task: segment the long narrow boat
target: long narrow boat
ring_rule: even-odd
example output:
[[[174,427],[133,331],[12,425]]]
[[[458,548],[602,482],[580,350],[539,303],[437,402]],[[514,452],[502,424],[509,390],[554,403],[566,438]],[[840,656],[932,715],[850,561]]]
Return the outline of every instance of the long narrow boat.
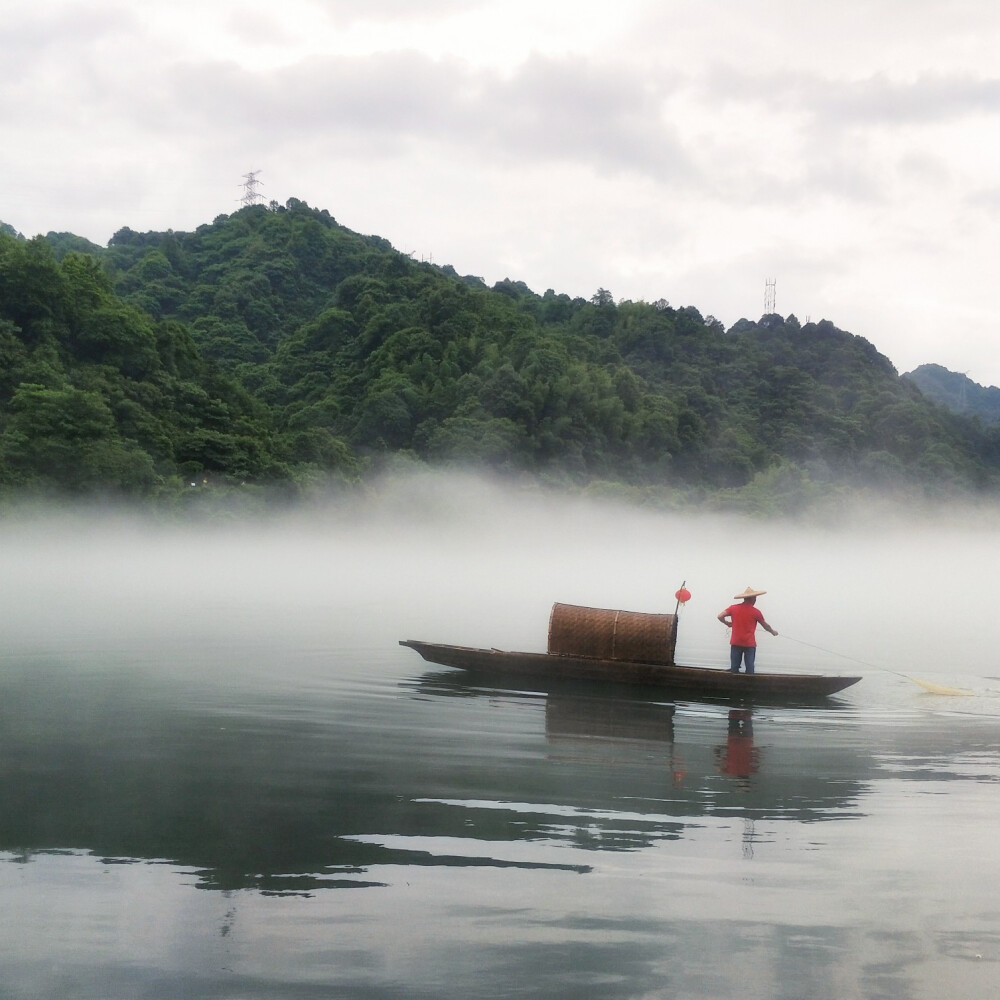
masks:
[[[426,661],[477,673],[527,677],[535,681],[594,681],[641,686],[653,686],[676,691],[713,696],[737,697],[752,700],[756,698],[807,698],[828,696],[857,683],[861,677],[761,672],[750,675],[717,668],[708,668],[561,654],[507,651],[441,644],[412,640],[401,640],[400,645],[415,649]]]
[[[711,696],[736,697],[746,700],[769,698],[810,698],[828,696],[858,682],[861,677],[762,672],[749,675],[721,669],[677,665],[674,661],[678,616],[593,608],[555,603],[549,616],[548,653],[519,652],[431,643],[415,640],[401,640],[399,644],[414,649],[427,661],[472,672],[512,675],[530,678],[533,682],[585,681],[650,686]]]

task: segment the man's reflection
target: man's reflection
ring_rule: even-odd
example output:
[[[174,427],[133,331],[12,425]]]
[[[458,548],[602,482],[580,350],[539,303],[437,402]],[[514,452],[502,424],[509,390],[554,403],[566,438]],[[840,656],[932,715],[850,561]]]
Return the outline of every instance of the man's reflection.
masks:
[[[726,744],[716,748],[715,753],[720,771],[724,774],[743,779],[747,779],[758,771],[760,754],[753,741],[752,709],[730,709],[728,717],[728,731]]]

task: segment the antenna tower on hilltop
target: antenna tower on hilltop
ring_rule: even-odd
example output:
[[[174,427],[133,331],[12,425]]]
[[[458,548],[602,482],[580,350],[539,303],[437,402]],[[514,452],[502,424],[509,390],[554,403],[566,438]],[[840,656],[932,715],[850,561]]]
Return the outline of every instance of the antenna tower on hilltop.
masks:
[[[256,176],[262,171],[249,171],[243,178],[243,195],[240,201],[241,206],[245,207],[260,204],[264,201],[263,196],[258,190],[259,181]]]
[[[764,315],[769,315],[775,313],[775,291],[776,279],[766,279],[765,286]]]

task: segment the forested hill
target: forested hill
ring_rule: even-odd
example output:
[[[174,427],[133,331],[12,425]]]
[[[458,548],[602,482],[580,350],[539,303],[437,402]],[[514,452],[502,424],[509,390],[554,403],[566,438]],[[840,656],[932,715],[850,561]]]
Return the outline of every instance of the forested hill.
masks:
[[[285,206],[249,207],[189,233],[138,233],[122,228],[104,249],[66,232],[27,240],[0,225],[0,483],[7,494],[23,490],[177,497],[198,487],[277,487],[294,494],[330,480],[354,480],[395,453],[433,464],[463,463],[574,484],[617,483],[674,500],[697,498],[758,509],[806,505],[813,496],[868,485],[939,491],[994,488],[1000,481],[1000,435],[929,401],[867,341],[824,322],[802,326],[793,316],[742,320],[729,330],[691,306],[620,301],[601,288],[588,300],[548,291],[541,295],[510,279],[489,288],[479,279],[411,259],[380,238],[351,233],[329,215],[294,199]]]
[[[973,381],[965,374],[953,372],[939,365],[925,364],[902,376],[906,379],[911,380],[927,398],[934,400],[953,412],[980,419],[984,424],[1000,424],[1000,388],[991,386],[985,387]]]

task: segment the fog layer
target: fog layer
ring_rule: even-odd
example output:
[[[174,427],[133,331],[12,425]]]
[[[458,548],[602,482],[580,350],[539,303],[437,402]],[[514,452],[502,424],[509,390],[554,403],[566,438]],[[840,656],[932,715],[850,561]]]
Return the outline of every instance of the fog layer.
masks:
[[[341,668],[350,650],[379,650],[405,670],[418,670],[415,654],[396,645],[403,638],[544,651],[549,610],[554,601],[642,611],[674,611],[674,593],[684,581],[694,596],[681,613],[678,662],[724,666],[728,634],[715,617],[747,585],[768,591],[758,605],[781,636],[760,636],[759,665],[765,668],[891,676],[893,670],[946,683],[960,681],[986,693],[999,670],[991,649],[992,559],[1000,528],[958,516],[906,520],[847,518],[837,527],[644,510],[619,503],[526,491],[464,476],[400,476],[366,499],[253,521],[167,526],[128,516],[37,512],[9,518],[0,529],[0,581],[5,621],[3,651],[8,665],[39,658],[76,667],[147,668],[166,673],[195,669],[210,676],[214,649],[245,649],[247,668],[280,677],[282,648],[313,649],[316,672]]]

